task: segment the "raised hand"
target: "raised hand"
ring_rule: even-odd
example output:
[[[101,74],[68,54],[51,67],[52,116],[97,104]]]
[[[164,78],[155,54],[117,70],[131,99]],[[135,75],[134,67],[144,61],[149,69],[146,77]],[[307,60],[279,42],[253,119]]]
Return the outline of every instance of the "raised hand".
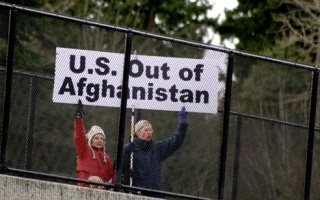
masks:
[[[184,105],[181,109],[181,111],[179,111],[179,115],[178,122],[181,123],[187,123],[187,115],[185,106]]]
[[[83,116],[84,114],[85,116],[85,112],[83,110],[83,105],[80,99],[79,98],[75,113],[75,117],[78,118]]]

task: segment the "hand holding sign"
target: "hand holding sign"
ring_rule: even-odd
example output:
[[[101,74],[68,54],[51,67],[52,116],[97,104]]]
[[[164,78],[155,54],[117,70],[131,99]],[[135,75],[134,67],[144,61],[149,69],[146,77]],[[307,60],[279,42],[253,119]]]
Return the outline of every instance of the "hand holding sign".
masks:
[[[85,112],[83,110],[83,105],[80,99],[79,98],[75,113],[75,117],[78,118],[83,117],[81,116],[85,115]]]
[[[181,123],[187,123],[187,118],[186,109],[184,105],[179,113],[179,117],[178,122]]]

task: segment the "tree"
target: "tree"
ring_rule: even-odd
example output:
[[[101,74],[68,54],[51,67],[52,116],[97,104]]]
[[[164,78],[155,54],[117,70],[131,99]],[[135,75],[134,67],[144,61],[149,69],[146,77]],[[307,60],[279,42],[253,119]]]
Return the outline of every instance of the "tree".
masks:
[[[312,18],[306,20],[307,12],[298,12],[299,5],[292,4],[296,1],[286,1],[291,3],[287,4],[277,1],[268,0],[258,1],[249,1],[239,0],[239,6],[233,10],[226,12],[226,20],[217,26],[216,31],[225,39],[236,37],[240,41],[235,47],[240,50],[250,51],[259,54],[295,61],[313,63],[315,51],[309,51],[307,47],[316,47],[307,43],[303,39],[316,42],[319,26],[312,22]],[[269,62],[245,58],[240,56],[235,56],[234,71],[236,78],[233,84],[233,90],[232,97],[235,101],[232,109],[242,112],[296,123],[307,124],[309,120],[312,72],[283,66]],[[302,192],[295,191],[295,185],[283,187],[276,184],[284,180],[276,180],[278,176],[289,177],[296,176],[299,184],[303,184],[302,172],[303,168],[293,164],[299,162],[299,166],[304,162],[304,154],[290,154],[286,153],[298,148],[302,151],[301,141],[298,137],[303,136],[303,130],[296,130],[283,126],[276,129],[272,127],[266,128],[265,123],[253,122],[244,128],[248,129],[243,134],[248,134],[247,138],[253,138],[247,143],[258,144],[256,148],[248,147],[245,165],[251,163],[244,168],[253,172],[252,178],[259,176],[259,183],[265,182],[266,187],[261,186],[258,188],[270,188],[270,198],[285,199],[289,196],[301,196]],[[241,181],[248,184],[248,188],[253,188],[256,184],[246,175]],[[300,1],[302,8],[309,10],[311,1]],[[302,21],[308,22],[314,28],[307,30],[302,28]],[[313,3],[313,9],[318,8]],[[310,13],[316,16],[316,11]],[[313,20],[319,23],[315,16]],[[261,149],[261,152],[252,150]],[[256,166],[257,162],[262,166]],[[303,50],[307,52],[302,54]]]
[[[209,27],[216,23],[216,19],[210,18],[206,13],[213,7],[208,0],[190,0],[186,1],[182,0],[140,0],[136,1],[128,0],[81,0],[76,2],[69,0],[34,0],[32,1],[16,0],[14,1],[4,1],[32,7],[59,14],[65,14],[86,19],[119,26],[127,27],[131,28],[159,34],[163,34],[190,40],[202,42],[207,33],[208,27]]]
[[[278,13],[274,15],[274,19],[282,25],[278,31],[284,36],[278,41],[275,49],[282,49],[288,52],[292,52],[288,55],[294,55],[294,61],[306,62],[310,64],[314,63],[315,65],[320,66],[320,31],[319,12],[320,2],[316,1],[296,0],[283,0],[282,3],[284,6],[288,7],[289,12],[285,14]]]
[[[182,0],[168,0],[164,1],[144,0],[135,1],[125,0],[81,0],[76,2],[69,0],[41,0],[29,2],[16,0],[16,3],[59,14],[68,15],[88,20],[150,32],[158,34],[170,35],[174,37],[201,42],[207,33],[208,27],[215,23],[215,19],[210,19],[207,15],[207,11],[212,7],[207,0],[186,1]],[[18,30],[17,45],[24,51],[20,51],[22,55],[26,60],[18,66],[25,68],[34,70],[34,66],[38,66],[41,71],[53,73],[47,66],[41,66],[37,63],[42,63],[33,52],[41,52],[40,49],[48,49],[44,46],[50,43],[54,46],[59,46],[63,44],[70,47],[101,51],[117,52],[124,49],[124,35],[98,28],[94,28],[83,24],[82,26],[72,27],[71,23],[45,28],[51,24],[45,21],[49,19],[39,17],[29,22],[22,23]],[[153,46],[153,53],[164,56],[186,56],[186,52],[195,57],[203,57],[204,51],[197,49],[190,53],[190,48],[183,46],[176,48],[172,48],[173,44],[169,43],[165,43],[159,40],[153,40],[140,37],[138,37],[139,48],[133,50],[137,50],[138,54],[150,54],[150,46]],[[56,33],[54,37],[51,33],[53,27]],[[24,63],[30,63],[28,66]],[[23,21],[23,17],[19,23]]]
[[[240,42],[236,45],[236,49],[259,53],[260,51],[273,45],[277,36],[277,24],[273,20],[272,13],[285,13],[286,11],[284,6],[280,5],[279,1],[273,0],[263,0],[259,1],[251,0],[238,0],[238,5],[234,10],[225,10],[226,18],[221,24],[216,24],[215,31],[220,34],[222,40],[229,39],[238,38]]]
[[[243,101],[240,107],[247,112],[259,113],[259,115],[266,115],[280,118],[285,120],[294,119],[302,122],[306,122],[306,116],[308,113],[304,105],[309,99],[309,95],[305,93],[305,88],[310,88],[310,79],[307,74],[297,73],[289,68],[281,70],[277,67],[269,64],[255,60],[237,57],[234,70],[237,81],[235,81],[234,86],[239,93],[233,95],[239,95]],[[282,48],[280,45],[280,40],[283,45],[290,34],[288,28],[284,28],[284,21],[293,21],[285,16],[293,16],[297,13],[291,10],[297,6],[289,5],[274,0],[252,1],[247,1],[239,0],[238,7],[230,11],[226,11],[226,20],[216,27],[216,31],[222,35],[222,39],[233,37],[239,38],[239,42],[236,47],[238,49],[274,57],[296,61],[305,61],[311,56],[299,55],[300,51],[306,50],[301,47],[301,43],[294,46],[287,42],[285,43],[291,48]],[[297,106],[302,109],[296,113],[289,110],[291,106]],[[267,83],[258,84],[262,87],[267,86],[263,89],[255,87],[257,83],[265,80]],[[275,70],[280,70],[275,76],[272,75]],[[277,102],[270,101],[266,101],[266,99],[272,99]],[[286,76],[287,73],[291,73],[291,77]],[[295,96],[298,98],[293,100],[291,96]],[[301,111],[304,115],[297,116]],[[301,19],[299,14],[296,19]],[[258,106],[262,102],[264,106]],[[280,19],[275,20],[275,16]],[[254,104],[253,100],[258,100]],[[295,81],[297,80],[306,80],[304,81]],[[258,91],[264,91],[262,94]],[[255,109],[253,105],[257,105]],[[275,113],[267,113],[273,111]]]

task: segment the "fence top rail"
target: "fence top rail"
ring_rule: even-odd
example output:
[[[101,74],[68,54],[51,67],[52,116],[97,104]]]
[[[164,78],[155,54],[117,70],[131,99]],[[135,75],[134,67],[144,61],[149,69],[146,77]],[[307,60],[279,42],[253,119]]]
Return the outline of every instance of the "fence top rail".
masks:
[[[251,53],[248,53],[240,51],[234,51],[234,54],[237,55],[244,57],[253,58],[265,61],[272,62],[278,64],[283,64],[292,67],[300,68],[313,71],[317,71],[318,70],[318,66],[309,65],[300,63],[294,62],[289,61],[276,58],[269,57],[267,56],[259,55]]]
[[[248,118],[255,119],[259,120],[273,123],[282,125],[286,125],[292,127],[300,128],[304,129],[308,129],[310,127],[307,125],[299,124],[297,123],[280,120],[272,118],[264,117],[259,116],[245,113],[242,113],[234,111],[230,111],[230,114],[236,116]],[[320,132],[320,127],[316,127],[315,130],[315,131]],[[220,109],[218,111],[219,113],[223,113],[224,111]]]
[[[276,58],[269,57],[256,54],[244,52],[220,46],[209,44],[205,44],[172,37],[168,37],[168,36],[150,33],[123,27],[98,22],[62,15],[34,9],[22,6],[0,2],[0,7],[5,7],[10,9],[42,15],[64,20],[70,21],[97,27],[110,29],[111,30],[127,33],[131,33],[137,35],[144,36],[156,39],[159,39],[171,42],[183,44],[205,49],[212,50],[229,54],[233,54],[238,55],[245,57],[253,58],[278,64],[283,64],[291,67],[300,68],[307,70],[314,71],[318,71],[318,67],[310,65],[294,62],[284,60]]]
[[[16,74],[23,75],[35,78],[39,78],[51,80],[54,80],[54,77],[52,76],[40,74],[35,74],[37,73],[30,72],[19,70],[14,70],[12,71]],[[5,68],[0,66],[0,71],[1,71],[5,72],[6,70]]]

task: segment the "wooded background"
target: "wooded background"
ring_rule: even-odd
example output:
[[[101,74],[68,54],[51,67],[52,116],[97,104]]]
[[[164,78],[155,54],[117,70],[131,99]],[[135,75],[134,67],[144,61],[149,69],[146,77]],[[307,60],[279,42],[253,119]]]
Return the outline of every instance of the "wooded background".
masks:
[[[306,154],[312,85],[312,72],[305,69],[289,67],[287,65],[235,55],[234,78],[232,88],[231,111],[295,124],[277,123],[249,117],[241,117],[241,147],[235,146],[239,129],[239,115],[234,115],[230,118],[225,198],[230,200],[233,196],[234,177],[238,177],[237,191],[236,195],[238,199],[302,199],[304,194]],[[239,0],[235,10],[225,11],[226,19],[219,24],[217,19],[208,17],[207,13],[213,5],[204,0],[194,1],[171,0],[159,1],[150,0],[138,1],[106,1],[82,0],[26,1],[3,1],[39,10],[111,25],[144,31],[151,33],[203,43],[210,28],[224,39],[238,39],[235,50],[305,64],[309,66],[319,66],[319,12],[320,2],[312,1]],[[124,33],[86,25],[28,13],[18,14],[16,32],[13,88],[8,147],[8,166],[67,176],[75,176],[75,151],[72,138],[74,106],[52,103],[52,97],[55,55],[55,46],[63,47],[123,53],[125,42]],[[223,117],[222,112],[217,114],[188,114],[190,124],[187,138],[181,149],[164,163],[164,175],[167,190],[182,193],[217,198],[218,192],[219,166],[222,136]],[[160,40],[142,36],[135,36],[132,47],[141,54],[176,57],[200,58],[204,56],[205,49],[178,43],[167,44]],[[95,124],[102,126],[108,137],[106,149],[112,159],[116,160],[119,117],[119,108],[96,107],[85,107],[87,114],[85,118],[86,129]],[[141,117],[150,120],[154,126],[156,140],[171,136],[177,124],[177,112],[142,111]],[[319,199],[318,185],[320,176],[319,167],[319,135],[316,131],[314,146],[313,175],[311,190],[311,199]],[[8,28],[2,29],[0,31],[0,77],[0,86],[5,87],[5,68],[7,61]],[[9,10],[0,7],[0,27],[4,27],[9,27]],[[239,153],[240,163],[237,170],[233,169],[235,153]],[[128,139],[130,128],[130,109],[128,109],[126,135]],[[222,90],[218,109],[223,111],[224,93]],[[226,74],[221,72],[221,82],[225,84]],[[319,127],[320,119],[317,113],[315,126]],[[0,96],[0,102],[4,102],[4,91]],[[26,133],[33,129],[32,137]],[[221,62],[226,62],[225,57],[221,57]],[[30,150],[30,140],[33,148]],[[211,51],[214,55],[219,52]]]

